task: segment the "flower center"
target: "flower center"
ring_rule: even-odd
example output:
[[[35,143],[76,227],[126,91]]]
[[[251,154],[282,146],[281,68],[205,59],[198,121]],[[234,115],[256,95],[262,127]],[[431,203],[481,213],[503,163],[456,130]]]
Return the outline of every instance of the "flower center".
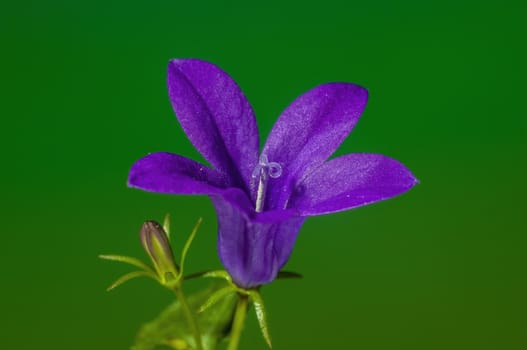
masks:
[[[263,210],[265,199],[267,183],[269,178],[277,178],[281,176],[282,172],[282,168],[279,163],[273,162],[269,162],[267,157],[264,153],[259,157],[259,162],[256,166],[252,174],[252,182],[253,186],[258,182],[256,202],[255,208],[256,212],[262,212]]]

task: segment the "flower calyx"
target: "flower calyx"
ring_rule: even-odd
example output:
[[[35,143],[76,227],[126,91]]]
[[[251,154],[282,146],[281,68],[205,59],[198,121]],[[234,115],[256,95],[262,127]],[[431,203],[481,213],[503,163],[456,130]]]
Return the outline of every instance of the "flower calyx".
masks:
[[[254,308],[260,329],[263,337],[270,349],[272,348],[272,344],[270,332],[268,325],[268,320],[267,313],[262,296],[260,292],[260,287],[250,288],[248,289],[242,288],[235,284],[228,272],[223,270],[213,270],[186,276],[185,279],[191,279],[200,277],[207,278],[217,278],[225,280],[228,284],[224,287],[219,289],[212,294],[198,310],[199,313],[203,313],[225,297],[234,293],[238,295],[239,301],[238,305],[243,305],[247,303],[251,304]],[[278,274],[277,279],[291,279],[302,278],[302,275],[295,272],[281,271]]]
[[[122,262],[139,268],[139,270],[128,273],[124,275],[111,284],[107,289],[109,291],[132,279],[142,276],[152,278],[169,289],[174,289],[180,286],[182,280],[184,265],[187,253],[201,223],[202,219],[198,220],[185,244],[181,254],[181,260],[179,265],[175,262],[170,241],[170,221],[168,213],[165,217],[163,227],[158,222],[151,220],[144,222],[140,231],[140,240],[144,249],[151,261],[153,268],[138,259],[129,256],[113,255],[99,255],[100,259]]]

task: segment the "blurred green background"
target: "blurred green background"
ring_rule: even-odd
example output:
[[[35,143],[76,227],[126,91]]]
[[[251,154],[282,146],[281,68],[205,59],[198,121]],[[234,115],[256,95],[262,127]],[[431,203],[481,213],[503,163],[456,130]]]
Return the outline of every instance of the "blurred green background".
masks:
[[[298,95],[319,84],[331,81],[352,81],[370,89],[370,101],[361,121],[337,153],[376,152],[397,158],[413,170],[422,183],[404,196],[349,212],[308,219],[287,268],[305,274],[302,281],[279,281],[264,289],[276,349],[527,349],[526,215],[527,67],[526,31],[527,6],[524,1],[364,1],[280,2],[212,1],[191,2],[165,1],[31,1],[4,3],[0,12],[1,183],[2,263],[0,349],[128,349],[140,324],[153,318],[173,297],[150,280],[136,280],[108,294],[104,288],[129,267],[96,259],[99,253],[120,253],[144,258],[137,236],[142,220],[159,219],[170,211],[180,245],[200,215],[205,221],[188,258],[190,271],[221,267],[215,252],[215,215],[207,198],[163,196],[126,188],[127,171],[134,161],[149,152],[164,150],[199,159],[173,116],[165,84],[167,60],[174,57],[195,57],[215,62],[234,77],[253,104],[264,140],[280,112]],[[239,350],[266,348],[251,313]],[[192,282],[190,291],[202,285]]]

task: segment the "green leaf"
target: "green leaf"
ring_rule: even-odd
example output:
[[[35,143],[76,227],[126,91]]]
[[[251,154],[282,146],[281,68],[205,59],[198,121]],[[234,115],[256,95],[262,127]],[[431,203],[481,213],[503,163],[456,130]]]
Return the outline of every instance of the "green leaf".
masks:
[[[194,340],[191,328],[187,323],[185,315],[178,301],[176,301],[168,307],[155,319],[143,325],[138,334],[132,350],[157,350],[166,349],[189,350],[194,348]],[[202,342],[204,350],[213,350],[217,349],[218,345],[228,334],[232,321],[237,300],[235,292],[226,295],[208,308],[206,311],[198,314],[197,310],[206,303],[209,298],[218,291],[225,288],[225,283],[215,283],[207,289],[188,296],[187,301],[190,307],[194,312],[197,318],[202,337]]]

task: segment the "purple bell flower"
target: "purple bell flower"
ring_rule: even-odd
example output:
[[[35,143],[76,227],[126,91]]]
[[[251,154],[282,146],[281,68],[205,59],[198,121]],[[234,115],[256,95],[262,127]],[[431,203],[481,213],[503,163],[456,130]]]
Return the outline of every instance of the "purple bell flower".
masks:
[[[179,155],[160,152],[147,155],[132,166],[128,181],[129,186],[147,191],[170,194],[209,195],[217,212],[218,224],[218,250],[221,261],[239,287],[249,288],[272,282],[290,256],[299,230],[307,217],[347,210],[390,198],[405,192],[416,184],[417,180],[407,168],[396,160],[377,154],[351,154],[327,160],[352,130],[366,105],[368,93],[363,87],[348,83],[331,83],[318,86],[297,98],[280,116],[260,153],[258,131],[252,108],[240,89],[230,76],[213,64],[195,59],[174,59],[168,65],[168,91],[173,108],[183,129],[192,143],[210,164],[212,168]]]

